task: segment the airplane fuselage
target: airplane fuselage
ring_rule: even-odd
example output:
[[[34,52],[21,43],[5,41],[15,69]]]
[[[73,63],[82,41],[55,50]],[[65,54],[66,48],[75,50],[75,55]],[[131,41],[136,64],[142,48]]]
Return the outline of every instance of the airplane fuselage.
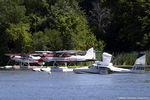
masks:
[[[31,56],[29,57],[16,56],[12,56],[14,57],[11,57],[11,59],[17,62],[24,63],[37,63],[41,60],[42,60],[40,56],[36,57]]]
[[[77,56],[63,57],[51,57],[45,56],[41,58],[46,62],[55,62],[53,61],[58,62],[79,62],[82,61],[80,62],[89,61],[94,61],[94,59],[87,59],[83,56]]]

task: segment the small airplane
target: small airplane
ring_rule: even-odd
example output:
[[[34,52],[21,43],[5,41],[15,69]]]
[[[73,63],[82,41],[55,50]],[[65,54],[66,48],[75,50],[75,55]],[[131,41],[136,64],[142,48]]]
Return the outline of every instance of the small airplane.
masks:
[[[41,57],[40,58],[40,54],[30,53],[21,53],[23,54],[19,53],[17,54],[5,54],[6,56],[10,56],[10,59],[14,61],[19,63],[21,67],[22,66],[27,66],[25,65],[30,66],[31,63],[36,63],[42,66],[45,64],[45,63]]]
[[[73,70],[75,73],[88,73],[103,74],[107,74],[115,72],[122,73],[144,73],[145,71],[145,65],[146,55],[144,54],[139,54],[132,69],[128,69],[115,67],[113,65],[111,62],[112,55],[108,53],[104,52],[102,55],[103,59],[102,61],[97,61],[93,64],[88,67],[84,68],[77,68]]]
[[[67,51],[69,50],[61,51],[34,51],[37,53],[42,53],[44,54],[40,55],[42,59],[46,62],[53,62],[53,65],[55,65],[55,63],[66,63],[79,62],[94,61],[95,61],[96,58],[94,49],[92,48],[94,47],[89,47],[89,48],[85,55],[84,56],[80,55],[72,55],[75,54],[83,52],[81,51],[75,51],[71,50]]]

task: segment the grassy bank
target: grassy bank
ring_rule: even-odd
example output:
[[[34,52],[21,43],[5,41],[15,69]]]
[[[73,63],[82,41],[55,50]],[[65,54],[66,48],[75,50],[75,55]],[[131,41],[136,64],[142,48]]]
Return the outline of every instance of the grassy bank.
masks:
[[[112,61],[114,65],[133,65],[134,64],[137,57],[139,53],[140,52],[131,52],[127,53],[113,53],[113,57]],[[145,51],[140,53],[145,53],[146,55],[146,65],[150,65],[150,51]]]
[[[4,66],[0,66],[0,69],[4,69]]]
[[[127,68],[125,67],[129,68],[132,68],[134,66],[132,65],[113,65],[116,67],[120,67]],[[146,68],[150,68],[150,65],[146,65]]]

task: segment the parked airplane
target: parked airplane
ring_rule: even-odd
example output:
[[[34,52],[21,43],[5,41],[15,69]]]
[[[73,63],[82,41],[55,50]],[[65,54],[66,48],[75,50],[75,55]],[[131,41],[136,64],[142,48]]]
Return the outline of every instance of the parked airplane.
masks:
[[[41,55],[40,55],[45,62],[53,62],[53,66],[55,66],[56,63],[58,66],[58,63],[65,63],[65,66],[67,66],[67,63],[78,62],[93,61],[95,60],[95,52],[93,48],[94,47],[89,47],[88,52],[87,50],[86,55],[82,56],[81,55],[77,55],[77,54],[84,53],[84,51],[77,50],[73,50],[57,51],[34,51],[37,53],[41,53]],[[50,73],[51,69],[47,68],[33,68],[34,71],[44,71],[48,72],[49,71]],[[69,68],[65,67],[61,68],[63,67],[59,68],[57,69],[59,70],[66,71],[70,71],[72,70],[72,71],[74,70]]]
[[[30,66],[31,63],[36,63],[42,66],[45,64],[43,60],[40,56],[39,54],[29,53],[25,53],[21,54],[5,54],[6,56],[10,56],[10,59],[16,61],[14,62],[18,62],[20,65],[21,66],[27,66],[25,65]]]
[[[95,59],[95,53],[93,47],[90,47],[86,53],[87,54],[83,56],[79,55],[73,55],[73,51],[35,51],[38,52],[43,53],[41,56],[44,61],[47,62],[54,62],[54,64],[57,63],[65,63],[78,62],[93,61],[95,61],[96,57]],[[77,51],[75,53],[79,52],[81,51]]]
[[[86,68],[82,69],[83,68],[78,68],[74,69],[74,72],[77,73],[89,73],[102,74],[106,74],[115,72],[124,73],[141,73],[145,72],[145,65],[146,55],[144,54],[139,54],[132,69],[128,69],[115,67],[113,65],[111,62],[112,55],[104,52],[102,55],[103,59],[102,61],[96,61],[95,64],[93,64],[90,66]]]

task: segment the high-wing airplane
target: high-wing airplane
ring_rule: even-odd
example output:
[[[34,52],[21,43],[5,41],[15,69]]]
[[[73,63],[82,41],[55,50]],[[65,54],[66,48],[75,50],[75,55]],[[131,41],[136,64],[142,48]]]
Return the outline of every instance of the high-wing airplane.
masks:
[[[89,48],[85,55],[84,56],[78,55],[76,54],[82,54],[86,52],[78,50],[73,50],[57,51],[34,51],[37,53],[41,53],[41,55],[40,55],[44,61],[50,63],[48,62],[53,62],[53,66],[55,66],[55,64],[57,64],[56,66],[60,64],[58,63],[64,63],[66,67],[67,65],[67,63],[78,62],[93,61],[95,60],[95,52],[93,48],[94,47],[89,47]],[[44,71],[49,72],[52,70],[49,68],[35,68],[32,70],[37,71]],[[69,71],[72,70],[65,67],[63,68],[65,69],[61,68],[59,69],[61,70]],[[97,50],[96,52],[98,52]]]
[[[83,56],[79,55],[73,55],[78,53],[81,54],[79,53],[84,53],[84,51],[77,50],[73,50],[57,51],[35,51],[35,53],[26,53],[10,54],[5,54],[6,56],[10,56],[11,60],[15,60],[14,61],[19,63],[21,67],[22,66],[30,66],[31,63],[36,63],[42,66],[46,63],[44,62],[53,62],[53,66],[54,65],[57,63],[68,63],[77,62],[90,61],[94,61],[95,59],[95,53],[93,47],[90,47],[88,51],[87,50],[86,55]]]
[[[26,66],[24,65],[30,66],[31,63],[36,63],[42,66],[45,64],[43,60],[40,56],[40,54],[30,53],[21,53],[23,54],[20,53],[18,54],[5,54],[6,56],[10,56],[10,59],[16,61],[14,62],[18,62],[20,65],[21,66]]]
[[[80,55],[73,55],[73,53],[82,52],[80,51],[36,51],[37,53],[39,52],[44,54],[40,55],[45,62],[49,62],[60,63],[65,63],[78,62],[93,61],[95,61],[96,57],[95,59],[95,53],[93,47],[89,47],[89,48],[85,55],[84,56]]]
[[[101,61],[97,61],[93,64],[88,67],[84,68],[78,68],[74,69],[74,72],[77,73],[89,73],[102,74],[106,74],[115,72],[122,73],[141,73],[145,72],[145,67],[146,55],[144,54],[139,54],[135,62],[135,64],[134,64],[132,69],[128,69],[115,67],[113,65],[111,62],[112,55],[105,52],[102,54],[103,60]]]

